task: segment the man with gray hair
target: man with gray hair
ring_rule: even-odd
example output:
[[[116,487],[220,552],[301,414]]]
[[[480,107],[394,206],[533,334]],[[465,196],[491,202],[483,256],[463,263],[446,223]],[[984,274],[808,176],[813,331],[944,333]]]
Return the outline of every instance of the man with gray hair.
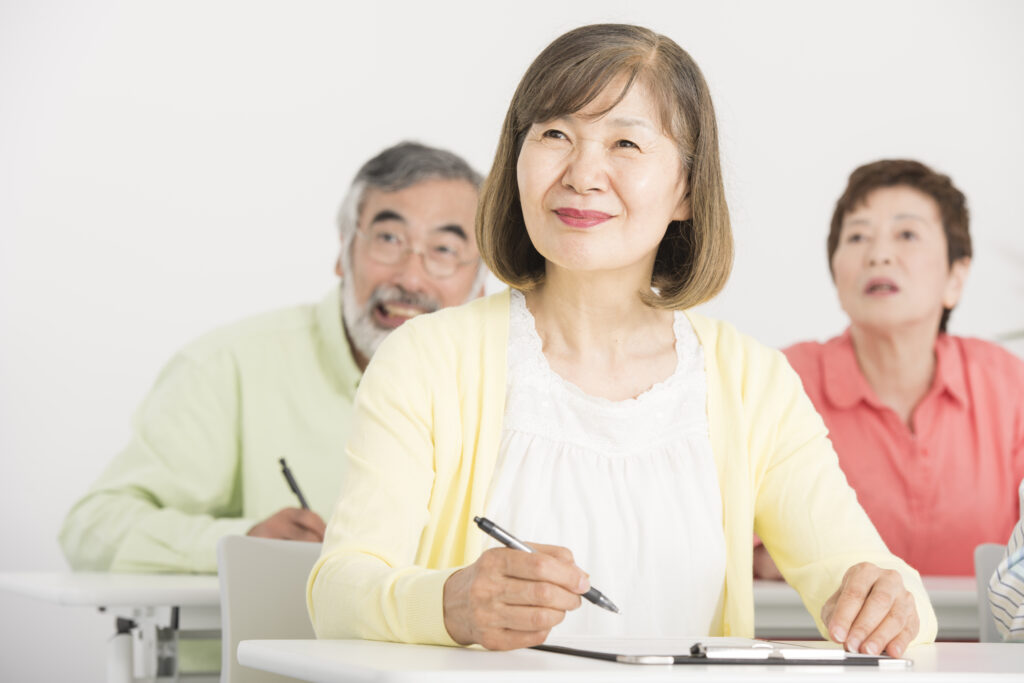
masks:
[[[59,539],[71,566],[77,570],[215,572],[217,539],[229,534],[320,541],[341,475],[339,468],[357,383],[376,348],[389,332],[413,316],[464,302],[482,293],[485,274],[475,243],[474,222],[480,177],[463,159],[446,151],[406,141],[383,151],[359,169],[338,216],[341,244],[335,272],[343,279],[320,303],[269,313],[211,332],[181,350],[167,365],[135,416],[131,441],[67,515]],[[282,475],[280,459],[285,459],[302,492],[301,507]]]
[[[342,247],[335,270],[342,279],[343,313],[346,333],[362,370],[389,331],[415,315],[466,301],[480,294],[487,271],[481,266],[474,235],[474,215],[480,178],[459,156],[406,142],[386,150],[361,167],[339,212],[338,223]],[[411,251],[418,251],[422,259],[421,268],[402,267]],[[411,246],[410,238],[419,235],[423,243],[419,250]]]

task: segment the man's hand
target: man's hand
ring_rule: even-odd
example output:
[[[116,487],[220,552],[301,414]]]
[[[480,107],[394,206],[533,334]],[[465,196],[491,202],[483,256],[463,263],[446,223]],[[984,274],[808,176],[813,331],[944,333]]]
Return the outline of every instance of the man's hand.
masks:
[[[843,643],[848,651],[875,655],[885,652],[894,657],[901,656],[912,639],[917,635],[920,624],[913,595],[904,587],[901,576],[895,570],[884,570],[870,563],[859,563],[846,572],[840,587],[823,606],[821,616],[831,638],[838,643]]]
[[[248,531],[246,535],[257,537],[305,541],[322,542],[326,526],[321,517],[313,511],[300,508],[284,508],[268,518],[256,524]]]
[[[443,593],[443,610],[445,627],[456,642],[465,645],[476,643],[493,650],[505,650],[533,646],[544,642],[551,628],[563,620],[566,612],[577,608],[581,605],[580,595],[589,589],[589,577],[574,563],[571,551],[562,547],[528,543],[537,552],[531,553],[505,548],[495,548],[486,551],[472,564],[452,574],[445,583]]]

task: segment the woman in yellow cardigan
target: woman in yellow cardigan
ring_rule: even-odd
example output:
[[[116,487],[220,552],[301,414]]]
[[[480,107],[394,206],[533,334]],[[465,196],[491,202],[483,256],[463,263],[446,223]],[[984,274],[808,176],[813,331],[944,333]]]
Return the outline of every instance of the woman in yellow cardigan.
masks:
[[[841,474],[823,425],[784,358],[725,325],[688,311],[722,289],[731,266],[732,240],[719,163],[716,124],[708,89],[695,62],[672,41],[642,27],[595,24],[558,37],[530,66],[512,100],[478,214],[478,243],[489,266],[512,289],[474,303],[410,321],[386,339],[361,381],[337,504],[308,587],[309,612],[320,637],[352,637],[507,649],[542,643],[550,633],[665,637],[754,634],[750,535],[758,533],[825,634],[853,651],[899,655],[912,643],[932,640],[937,622],[917,573],[887,551]],[[474,516],[487,516],[531,542],[535,554],[498,547],[473,526]],[[613,614],[579,602],[591,579],[622,611]]]

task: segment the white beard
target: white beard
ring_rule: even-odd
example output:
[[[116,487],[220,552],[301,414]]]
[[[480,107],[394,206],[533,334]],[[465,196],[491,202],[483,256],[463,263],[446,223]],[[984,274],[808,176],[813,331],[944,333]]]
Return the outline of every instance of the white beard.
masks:
[[[405,302],[417,305],[429,312],[440,308],[442,304],[430,297],[409,293],[400,287],[383,285],[374,290],[365,304],[361,308],[356,300],[355,289],[350,278],[344,278],[341,285],[342,299],[342,317],[344,326],[352,345],[357,352],[367,359],[371,358],[392,329],[380,327],[373,318],[373,311],[383,302]]]

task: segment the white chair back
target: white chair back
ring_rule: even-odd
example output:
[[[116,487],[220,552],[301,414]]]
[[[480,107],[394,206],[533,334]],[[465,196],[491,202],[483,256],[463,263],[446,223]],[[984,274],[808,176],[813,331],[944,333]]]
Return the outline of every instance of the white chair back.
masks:
[[[307,613],[305,591],[308,576],[320,553],[322,544],[227,535],[218,542],[218,559],[221,609],[222,653],[221,683],[282,683],[293,679],[244,667],[237,662],[237,649],[239,641],[251,639],[313,639],[315,635]]]
[[[1006,549],[1004,545],[993,543],[987,543],[976,546],[974,553],[974,560],[979,620],[979,642],[1002,642],[1002,638],[995,625],[988,598],[988,587],[990,579],[999,563],[1002,559]]]

